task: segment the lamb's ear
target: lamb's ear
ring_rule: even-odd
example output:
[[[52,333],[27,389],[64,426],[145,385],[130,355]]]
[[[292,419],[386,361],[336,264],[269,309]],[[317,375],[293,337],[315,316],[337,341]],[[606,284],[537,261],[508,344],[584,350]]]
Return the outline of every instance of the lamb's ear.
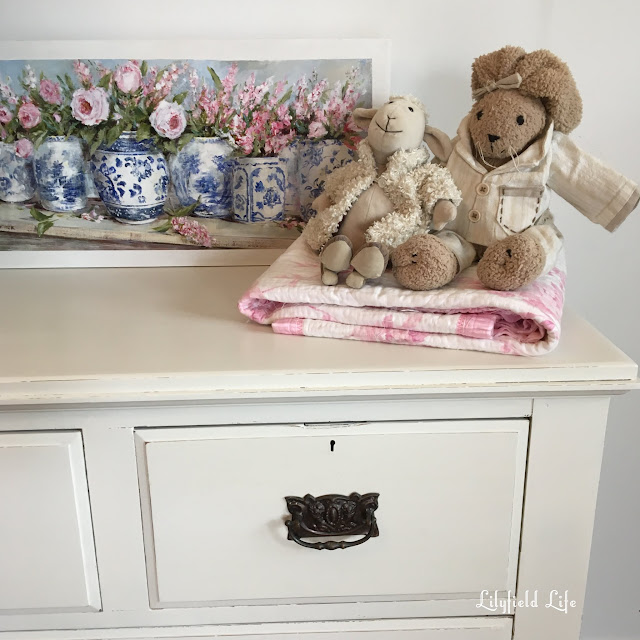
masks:
[[[353,114],[353,118],[355,123],[359,128],[363,130],[367,130],[371,121],[375,115],[378,109],[372,108],[365,108],[359,107],[354,110]]]
[[[445,133],[428,125],[425,128],[424,141],[437,159],[442,162],[446,162],[451,154],[453,147],[449,136]]]

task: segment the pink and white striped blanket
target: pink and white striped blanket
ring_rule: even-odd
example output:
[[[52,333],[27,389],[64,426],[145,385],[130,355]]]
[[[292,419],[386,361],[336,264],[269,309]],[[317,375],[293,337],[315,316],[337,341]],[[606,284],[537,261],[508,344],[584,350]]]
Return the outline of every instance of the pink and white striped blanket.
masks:
[[[450,285],[434,291],[412,291],[400,287],[389,271],[373,284],[367,284],[358,291],[341,284],[331,287],[321,284],[319,258],[300,237],[274,263],[251,287],[239,301],[239,312],[259,323],[270,325],[275,333],[336,338],[535,356],[550,352],[558,344],[564,296],[566,271],[564,253],[551,272],[518,291],[505,292],[486,289],[479,280],[474,266],[464,271]]]

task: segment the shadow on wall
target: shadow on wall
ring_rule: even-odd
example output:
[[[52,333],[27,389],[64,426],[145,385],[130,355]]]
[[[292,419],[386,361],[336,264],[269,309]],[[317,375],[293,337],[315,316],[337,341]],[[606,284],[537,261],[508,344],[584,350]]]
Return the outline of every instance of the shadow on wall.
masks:
[[[429,124],[447,133],[451,138],[455,137],[459,123],[468,112],[471,107],[470,75],[464,75],[458,72],[447,72],[436,70],[424,71],[415,82],[415,87],[423,87],[418,96],[423,102],[429,115]]]

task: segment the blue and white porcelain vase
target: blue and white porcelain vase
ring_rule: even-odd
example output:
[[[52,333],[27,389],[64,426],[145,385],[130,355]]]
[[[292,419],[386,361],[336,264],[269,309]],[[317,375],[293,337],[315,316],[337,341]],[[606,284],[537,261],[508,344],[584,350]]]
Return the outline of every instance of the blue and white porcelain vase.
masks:
[[[91,159],[91,169],[98,192],[108,211],[116,220],[129,224],[143,224],[150,223],[161,215],[168,196],[169,176],[165,157],[150,139],[137,141],[135,132],[124,132],[112,145],[99,147]]]
[[[34,171],[38,197],[42,206],[49,211],[58,212],[76,211],[84,208],[87,203],[84,167],[83,148],[80,139],[74,136],[51,136],[46,138],[40,146],[34,151]]]
[[[192,215],[207,218],[230,218],[232,208],[232,164],[229,158],[233,150],[227,141],[221,138],[195,137],[173,156],[169,160],[170,175],[179,203],[183,206],[193,205],[200,198],[200,203]]]
[[[244,157],[235,159],[233,167],[233,221],[251,223],[284,220],[284,207],[286,175],[285,174],[286,162],[277,157],[259,158]]]
[[[315,214],[311,206],[313,202],[323,192],[325,179],[334,169],[341,167],[352,161],[354,157],[354,152],[341,142],[336,140],[299,140],[298,169],[298,180],[300,199],[301,217],[306,221]]]
[[[290,217],[301,218],[298,164],[299,144],[295,139],[291,144],[284,148],[278,157],[286,162],[285,172],[286,179],[285,188],[285,194],[284,209],[285,217]]]
[[[0,200],[7,202],[24,202],[30,200],[35,194],[35,180],[33,172],[33,158],[21,158],[15,151],[15,144],[0,143]]]

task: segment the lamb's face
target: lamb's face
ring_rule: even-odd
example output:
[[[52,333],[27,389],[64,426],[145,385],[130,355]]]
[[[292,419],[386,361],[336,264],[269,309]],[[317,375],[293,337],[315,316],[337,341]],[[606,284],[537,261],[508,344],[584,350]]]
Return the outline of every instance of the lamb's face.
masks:
[[[470,112],[469,131],[476,154],[482,160],[503,162],[520,153],[540,136],[546,124],[546,112],[541,100],[523,95],[517,91],[500,89],[487,94],[476,103]]]
[[[414,103],[402,98],[393,98],[379,109],[372,118],[368,128],[368,140],[373,150],[389,156],[399,150],[408,150],[420,147],[423,139],[426,123],[426,117],[424,111]]]

